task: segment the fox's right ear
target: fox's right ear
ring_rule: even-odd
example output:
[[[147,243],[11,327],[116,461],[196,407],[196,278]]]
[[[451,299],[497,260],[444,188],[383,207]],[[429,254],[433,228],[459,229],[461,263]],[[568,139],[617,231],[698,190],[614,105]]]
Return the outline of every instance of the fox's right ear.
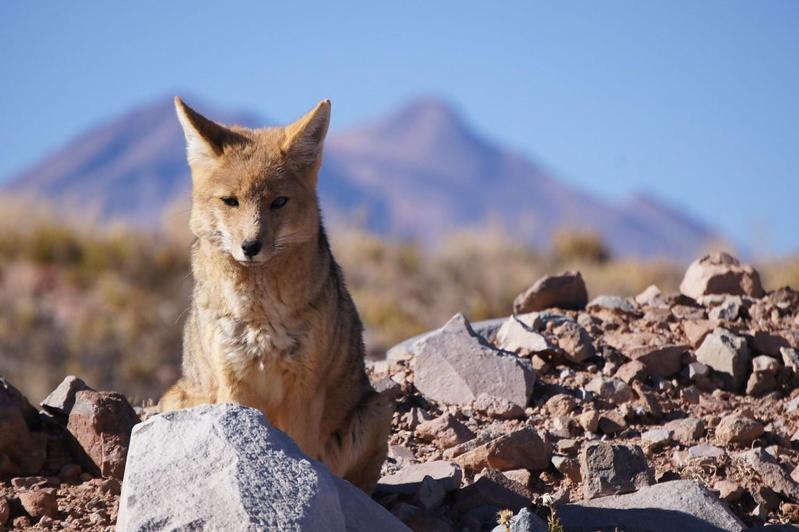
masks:
[[[226,145],[239,141],[240,136],[226,128],[206,118],[192,109],[183,102],[181,98],[176,96],[174,101],[178,117],[185,135],[187,146],[187,156],[190,166],[199,166],[211,164],[222,154]]]

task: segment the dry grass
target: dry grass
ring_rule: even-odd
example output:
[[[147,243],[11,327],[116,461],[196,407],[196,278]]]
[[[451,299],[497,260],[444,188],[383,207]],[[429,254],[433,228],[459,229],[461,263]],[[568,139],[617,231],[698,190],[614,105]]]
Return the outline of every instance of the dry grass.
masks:
[[[116,389],[138,398],[157,397],[178,375],[182,318],[188,305],[191,286],[188,259],[189,234],[185,231],[185,212],[170,213],[170,226],[179,230],[147,234],[120,227],[98,228],[91,218],[69,217],[69,224],[45,210],[32,210],[28,205],[0,204],[0,347],[0,372],[29,394],[32,400],[39,400],[67,373],[79,374],[95,387]],[[513,298],[541,275],[571,269],[582,271],[592,296],[604,293],[633,295],[652,283],[664,290],[676,290],[685,265],[608,260],[595,238],[571,234],[578,242],[569,243],[560,235],[559,251],[543,253],[507,240],[500,232],[492,229],[453,236],[435,248],[427,249],[411,242],[391,241],[356,228],[340,228],[331,232],[334,249],[365,323],[368,349],[376,357],[396,341],[439,325],[461,310],[474,320],[509,314]],[[784,285],[799,287],[799,259],[763,265],[764,280],[769,289]]]

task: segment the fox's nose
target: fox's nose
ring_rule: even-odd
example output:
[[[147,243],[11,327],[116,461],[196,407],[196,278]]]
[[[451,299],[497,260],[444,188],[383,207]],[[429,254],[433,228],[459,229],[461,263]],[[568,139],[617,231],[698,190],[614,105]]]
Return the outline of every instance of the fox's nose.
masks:
[[[262,247],[262,244],[260,240],[245,240],[241,245],[244,255],[250,258],[253,257],[259,253]]]

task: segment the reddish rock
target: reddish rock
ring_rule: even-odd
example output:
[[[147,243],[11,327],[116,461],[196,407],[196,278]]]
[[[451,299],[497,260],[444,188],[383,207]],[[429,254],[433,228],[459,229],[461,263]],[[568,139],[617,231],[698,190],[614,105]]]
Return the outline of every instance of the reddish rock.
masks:
[[[575,410],[576,406],[576,400],[571,396],[567,394],[556,394],[548,399],[544,406],[547,412],[552,416],[564,416],[569,414]]]
[[[588,301],[588,295],[584,280],[579,272],[568,271],[559,275],[553,276],[546,276],[540,279],[524,292],[517,297],[514,302],[514,314],[521,314],[555,307],[565,309],[580,310],[584,308]]]
[[[459,444],[474,438],[474,433],[467,427],[453,416],[449,414],[445,414],[434,419],[420,423],[416,428],[416,432],[423,441],[428,441],[433,442],[441,448],[448,448]]]
[[[716,439],[723,444],[729,444],[734,443],[743,446],[749,446],[753,441],[761,436],[764,432],[764,428],[762,424],[748,417],[737,414],[730,414],[721,419],[715,430]]]
[[[52,518],[57,517],[58,513],[58,507],[56,495],[52,492],[44,490],[18,491],[19,500],[22,506],[29,515],[34,518],[39,518],[45,516]]]
[[[0,376],[0,478],[18,475],[30,475],[38,473],[44,467],[46,456],[46,434],[33,431],[40,426],[38,414],[23,395],[13,386]]]
[[[503,435],[457,457],[455,461],[466,471],[475,472],[487,467],[504,470],[524,468],[531,470],[539,470],[546,469],[550,460],[551,451],[549,447],[537,432],[530,426],[525,428]]]
[[[693,262],[687,270],[680,286],[681,293],[694,299],[707,295],[716,294],[745,295],[758,298],[763,296],[764,292],[758,272],[752,267],[741,263],[737,259],[726,253],[721,252],[707,255]]]
[[[624,364],[618,368],[614,374],[614,377],[623,381],[629,385],[633,380],[639,380],[646,375],[646,367],[641,362],[634,360]]]
[[[575,322],[571,321],[564,321],[553,329],[553,334],[557,339],[558,346],[563,350],[563,354],[570,362],[577,363],[581,363],[595,354],[595,349],[591,337],[586,330]]]
[[[701,345],[707,335],[711,333],[718,325],[718,322],[709,320],[698,319],[696,320],[687,320],[682,323],[683,331],[688,342],[692,347],[696,348]]]
[[[523,417],[525,413],[523,408],[502,398],[498,398],[488,394],[483,393],[478,396],[473,405],[473,409],[478,412],[489,417],[497,419],[515,419]]]
[[[633,399],[634,395],[629,385],[620,379],[609,378],[602,376],[597,376],[588,383],[584,389],[595,394],[601,399],[610,403],[618,405],[629,401]]]
[[[705,432],[705,424],[700,418],[687,418],[670,421],[663,426],[672,431],[673,439],[684,445],[692,445],[704,436]]]
[[[10,515],[10,507],[8,501],[5,497],[0,497],[0,527],[2,527],[7,521]]]
[[[138,417],[124,396],[118,393],[109,392],[81,391],[76,394],[75,404],[70,413],[67,428],[75,438],[98,472],[104,476],[111,476],[120,480],[123,478],[131,431],[134,425],[139,422]]]

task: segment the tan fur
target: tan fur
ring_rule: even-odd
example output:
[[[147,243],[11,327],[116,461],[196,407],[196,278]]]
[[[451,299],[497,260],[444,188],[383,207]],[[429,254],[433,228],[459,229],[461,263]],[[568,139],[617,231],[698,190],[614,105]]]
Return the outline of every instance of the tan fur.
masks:
[[[195,284],[191,309],[184,330],[183,376],[160,400],[164,411],[203,403],[233,402],[259,408],[275,426],[288,433],[307,454],[324,462],[331,470],[369,492],[374,486],[385,457],[392,406],[372,389],[365,372],[361,322],[330,249],[321,221],[316,190],[322,147],[329,121],[330,101],[320,102],[315,109],[289,127],[254,130],[220,126],[196,113],[176,97],[178,115],[185,132],[193,182],[191,228],[196,238],[192,248],[192,266]],[[249,260],[242,251],[242,242],[253,239],[263,241],[263,250]],[[282,208],[272,207],[278,197],[289,198]],[[238,206],[226,205],[223,198],[236,198]]]

